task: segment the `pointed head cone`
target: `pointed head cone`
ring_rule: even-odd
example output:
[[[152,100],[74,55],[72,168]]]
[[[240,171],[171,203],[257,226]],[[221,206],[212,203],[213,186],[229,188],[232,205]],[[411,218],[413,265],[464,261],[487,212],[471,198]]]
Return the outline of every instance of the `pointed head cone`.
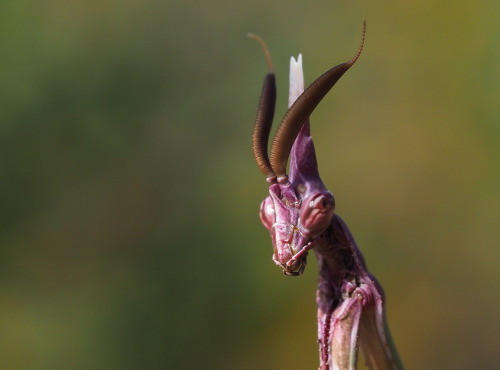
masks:
[[[314,145],[312,138],[310,135],[310,124],[308,119],[304,124],[299,133],[295,141],[290,154],[289,176],[289,180],[295,189],[300,185],[304,186],[304,192],[300,191],[302,198],[313,192],[322,192],[327,191],[319,175],[319,174]]]
[[[310,132],[310,127],[309,118],[307,118],[304,123],[295,140],[290,153],[289,178],[290,182],[296,190],[299,185],[303,185],[299,189],[299,194],[303,197],[308,195],[312,192],[327,191],[320,178],[314,146]],[[300,53],[296,61],[292,56],[290,63],[290,74],[289,78],[290,82],[288,107],[291,107],[296,100],[304,91],[304,82],[302,62],[302,57]]]

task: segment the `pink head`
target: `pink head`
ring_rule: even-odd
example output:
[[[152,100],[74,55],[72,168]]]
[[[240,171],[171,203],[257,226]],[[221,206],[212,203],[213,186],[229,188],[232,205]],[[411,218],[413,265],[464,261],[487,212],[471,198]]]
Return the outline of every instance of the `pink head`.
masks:
[[[263,224],[270,232],[274,251],[273,259],[276,264],[281,267],[286,275],[300,275],[304,270],[308,250],[321,242],[325,232],[330,226],[335,207],[334,197],[325,187],[319,175],[314,146],[310,133],[309,116],[323,98],[346,71],[355,63],[361,52],[364,36],[364,29],[362,43],[356,55],[348,62],[338,65],[322,75],[304,91],[301,56],[296,63],[293,57],[291,62],[289,108],[274,135],[269,158],[267,152],[268,140],[274,114],[276,95],[275,77],[271,61],[264,42],[255,35],[250,35],[262,43],[271,71],[266,75],[260,99],[253,135],[253,152],[259,168],[267,177],[270,195],[261,204],[260,217]],[[285,172],[290,155],[289,175]]]

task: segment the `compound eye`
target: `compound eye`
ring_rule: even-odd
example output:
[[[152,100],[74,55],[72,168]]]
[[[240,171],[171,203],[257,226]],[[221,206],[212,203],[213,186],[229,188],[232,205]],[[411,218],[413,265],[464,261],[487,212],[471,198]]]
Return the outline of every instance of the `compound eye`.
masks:
[[[276,215],[275,214],[275,210],[274,203],[271,197],[269,196],[261,203],[260,212],[260,218],[263,225],[270,231],[271,231],[272,227],[275,222]]]
[[[333,195],[330,193],[317,193],[308,197],[301,208],[300,217],[300,221],[303,228],[309,232],[310,236],[313,237],[323,233],[330,224],[334,212],[335,206]]]

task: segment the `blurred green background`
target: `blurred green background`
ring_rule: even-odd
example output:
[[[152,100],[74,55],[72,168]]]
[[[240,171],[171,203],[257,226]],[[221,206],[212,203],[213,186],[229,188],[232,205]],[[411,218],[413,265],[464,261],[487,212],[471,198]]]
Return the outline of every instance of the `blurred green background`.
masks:
[[[363,18],[367,18],[367,39],[361,60],[343,78],[311,117],[322,179],[336,196],[337,210],[351,228],[371,269],[386,289],[390,327],[407,369],[493,369],[499,365],[499,315],[500,97],[500,2],[492,0],[395,2],[353,1],[80,1],[3,1],[0,5],[0,369],[314,369],[318,367],[316,336],[316,263],[312,254],[303,277],[285,278],[271,260],[272,250],[268,233],[259,223],[258,208],[268,188],[252,157],[250,138],[266,62],[257,43],[246,38],[246,32],[255,32],[267,40],[278,75],[277,121],[285,113],[289,57],[303,52],[307,83],[332,66],[348,60],[358,48]]]

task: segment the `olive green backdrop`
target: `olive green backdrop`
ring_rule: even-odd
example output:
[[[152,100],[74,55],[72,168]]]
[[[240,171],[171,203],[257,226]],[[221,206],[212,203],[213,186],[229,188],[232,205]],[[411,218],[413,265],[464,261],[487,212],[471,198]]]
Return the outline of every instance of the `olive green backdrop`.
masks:
[[[330,67],[350,59],[358,48],[363,18],[368,23],[365,49],[357,64],[342,79],[311,117],[322,179],[336,196],[337,212],[347,221],[371,269],[386,289],[389,323],[407,369],[491,369],[499,365],[499,320],[500,92],[500,2],[492,0],[466,1],[259,1],[18,1],[0,1],[0,369],[317,369],[315,302],[316,263],[312,254],[303,277],[285,278],[271,260],[272,250],[268,233],[261,225],[257,213],[268,187],[252,158],[250,137],[266,63],[258,44],[245,35],[253,31],[267,40],[278,75],[278,117],[285,113],[289,57],[303,52],[307,83]]]

